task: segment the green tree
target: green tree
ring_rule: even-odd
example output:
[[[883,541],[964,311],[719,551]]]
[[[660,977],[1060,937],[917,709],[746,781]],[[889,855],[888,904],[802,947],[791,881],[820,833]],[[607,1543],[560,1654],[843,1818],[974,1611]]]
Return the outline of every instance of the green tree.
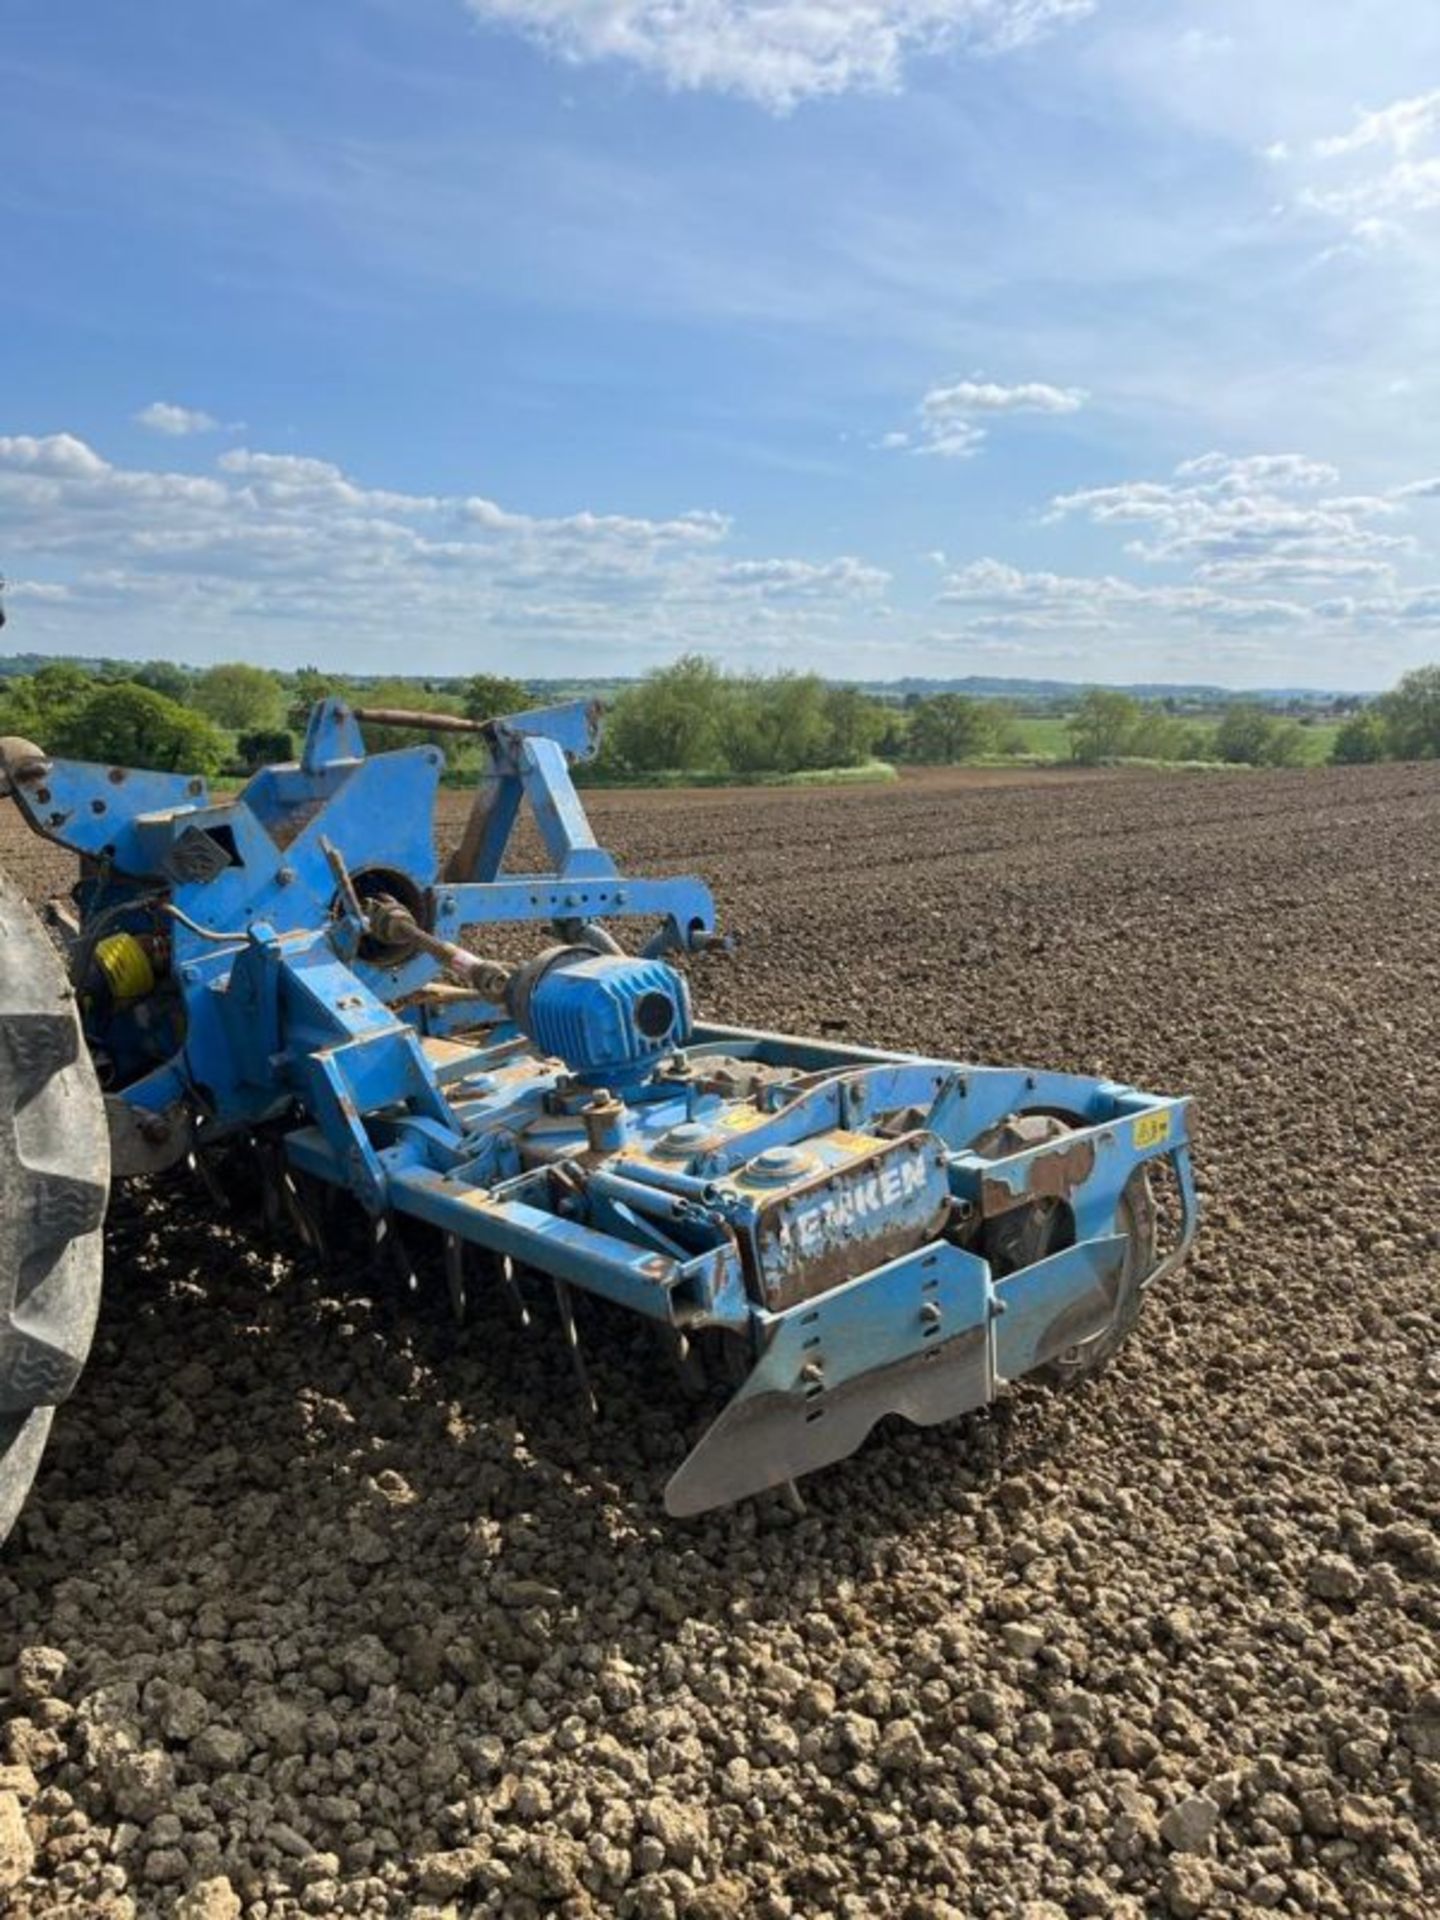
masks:
[[[1237,701],[1227,704],[1215,731],[1214,746],[1217,757],[1228,764],[1263,765],[1273,723],[1272,719],[1257,702]]]
[[[877,700],[854,687],[839,686],[826,688],[824,699],[825,715],[829,736],[825,764],[832,766],[860,766],[876,752],[877,744],[889,724],[889,712]]]
[[[1068,724],[1072,745],[1072,757],[1082,764],[1093,765],[1135,754],[1144,716],[1139,702],[1119,690],[1107,688],[1091,688],[1082,695]]]
[[[242,733],[237,737],[235,757],[237,763],[248,774],[267,766],[289,762],[294,758],[294,744],[292,735],[287,728],[253,730]]]
[[[287,723],[292,730],[303,733],[313,706],[325,698],[350,691],[347,681],[340,675],[324,672],[311,666],[300,668],[293,676],[288,689],[289,704],[286,716]]]
[[[1387,729],[1382,715],[1373,708],[1366,708],[1352,714],[1338,730],[1331,750],[1331,761],[1335,764],[1368,764],[1383,761],[1388,755]]]
[[[1440,664],[1431,664],[1405,674],[1396,688],[1374,703],[1384,725],[1389,755],[1404,760],[1440,758]]]
[[[879,718],[879,730],[872,749],[873,753],[884,760],[892,760],[904,757],[909,753],[909,707],[888,702],[876,702]]]
[[[1026,737],[1019,714],[1007,700],[992,698],[986,702],[995,741],[990,751],[1006,755],[1022,754],[1026,749]]]
[[[1304,734],[1298,723],[1269,711],[1256,701],[1237,701],[1228,703],[1215,731],[1214,749],[1219,759],[1230,764],[1246,764],[1254,766],[1292,766],[1300,763],[1304,755]]]
[[[1307,757],[1306,731],[1301,724],[1290,718],[1277,718],[1272,725],[1262,764],[1273,767],[1296,767],[1305,764]]]
[[[972,758],[994,750],[997,737],[994,712],[984,700],[953,693],[943,693],[920,700],[911,712],[908,748],[910,758],[923,764],[947,764]]]
[[[254,730],[280,725],[284,717],[283,693],[278,677],[262,668],[241,662],[219,664],[199,674],[191,687],[190,704],[218,725],[233,731]]]
[[[722,704],[726,696],[724,677],[715,663],[693,653],[651,673],[640,684],[626,688],[615,700],[606,730],[606,759],[638,773],[672,769],[707,770],[726,763],[719,759],[719,727]]]
[[[0,684],[0,735],[14,735],[31,740],[42,747],[47,744],[44,738],[45,729],[33,692],[33,680],[28,676],[17,676]]]
[[[57,735],[98,685],[94,678],[84,669],[68,662],[51,662],[32,674],[7,681],[0,695],[0,733],[19,734],[52,751]]]
[[[165,771],[207,774],[217,771],[225,758],[225,739],[207,718],[151,690],[131,683],[113,683],[97,688],[69,714],[52,741],[44,743],[58,754],[102,763]]]
[[[815,674],[782,673],[771,676],[755,675],[725,679],[719,710],[719,740],[725,766],[740,773],[791,772],[826,765],[833,735],[827,714],[827,687]]]
[[[138,665],[120,676],[178,702],[186,702],[192,683],[192,674],[185,667],[164,660],[152,660]]]
[[[96,684],[94,677],[84,668],[69,662],[54,662],[43,667],[34,675],[32,683],[36,699],[42,708],[57,712],[70,708],[88,696]]]
[[[462,698],[464,714],[471,719],[484,720],[523,711],[534,706],[534,700],[521,682],[502,676],[487,674],[479,674],[469,678],[464,685]]]

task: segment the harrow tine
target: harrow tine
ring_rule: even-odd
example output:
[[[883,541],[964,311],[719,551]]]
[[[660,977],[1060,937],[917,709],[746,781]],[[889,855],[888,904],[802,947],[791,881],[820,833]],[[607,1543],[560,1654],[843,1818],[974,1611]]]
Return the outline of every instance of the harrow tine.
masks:
[[[682,1392],[688,1399],[697,1400],[703,1397],[708,1389],[708,1378],[702,1357],[683,1330],[672,1325],[661,1325],[658,1329],[663,1344],[671,1360]]]
[[[457,1326],[464,1324],[467,1312],[466,1243],[460,1235],[446,1232],[443,1239],[445,1271],[452,1312]]]
[[[558,1311],[581,1396],[591,1418],[598,1417],[599,1407],[580,1346],[574,1308],[572,1291],[568,1283],[558,1277],[553,1277],[552,1282]]]
[[[335,1189],[328,1183],[303,1174],[296,1178],[297,1195],[310,1225],[313,1249],[317,1262],[327,1275],[334,1275],[337,1265],[331,1232],[335,1217]]]
[[[419,1283],[414,1263],[391,1215],[381,1214],[370,1219],[370,1269],[378,1276],[387,1265],[409,1293],[417,1293]]]
[[[414,1261],[394,1218],[390,1216],[383,1216],[384,1236],[393,1266],[407,1292],[414,1295],[419,1289],[419,1278]]]
[[[272,1142],[261,1140],[253,1134],[250,1139],[260,1173],[261,1189],[261,1217],[265,1232],[274,1235],[279,1230],[284,1209],[278,1162],[278,1151]]]
[[[293,1172],[287,1167],[282,1167],[278,1181],[280,1195],[289,1218],[297,1234],[311,1254],[317,1258],[323,1258],[323,1245],[320,1230],[306,1199],[300,1190]]]
[[[207,1153],[193,1150],[186,1158],[187,1169],[199,1180],[211,1202],[220,1213],[228,1213],[232,1210],[230,1199],[216,1175]]]
[[[502,1284],[515,1309],[521,1327],[528,1331],[532,1324],[530,1312],[516,1278],[513,1260],[509,1255],[502,1255],[498,1261]]]

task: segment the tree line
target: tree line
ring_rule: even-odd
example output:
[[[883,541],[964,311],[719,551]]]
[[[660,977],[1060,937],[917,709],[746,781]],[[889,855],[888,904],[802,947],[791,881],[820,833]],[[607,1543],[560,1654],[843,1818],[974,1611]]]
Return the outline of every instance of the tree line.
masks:
[[[1167,763],[1199,762],[1275,766],[1299,765],[1306,759],[1305,731],[1297,722],[1254,701],[1228,701],[1216,722],[1175,716],[1157,701],[1143,701],[1115,689],[1093,688],[1082,695],[1067,723],[1072,759],[1083,765],[1099,765],[1126,760],[1150,760]]]
[[[807,673],[733,674],[700,655],[688,655],[620,689],[610,706],[595,777],[644,781],[665,775],[748,779],[863,767],[872,761],[946,764],[1030,753],[1090,765],[1137,760],[1291,766],[1308,759],[1306,730],[1292,718],[1258,700],[1228,700],[1215,718],[1171,712],[1165,704],[1104,687],[1086,690],[1037,748],[1033,720],[999,699],[944,692],[896,701]],[[416,708],[480,719],[525,709],[536,697],[519,679],[485,673],[464,679],[387,679],[362,685],[309,667],[285,674],[234,661],[195,671],[167,662],[81,664],[54,660],[0,681],[0,734],[20,734],[65,757],[239,778],[264,765],[293,758],[314,701],[340,693],[363,705]],[[1409,672],[1394,690],[1357,708],[1338,730],[1331,757],[1339,763],[1440,757],[1440,669],[1440,664]],[[481,749],[462,735],[435,734],[455,779],[464,782],[473,772]],[[367,724],[367,747],[380,752],[425,736]]]
[[[397,677],[354,688],[344,677],[306,668],[285,676],[247,663],[225,663],[195,671],[164,661],[133,664],[107,662],[95,668],[58,660],[0,682],[0,733],[30,738],[52,754],[97,762],[200,774],[244,777],[265,765],[294,758],[312,704],[330,693],[379,707],[407,707],[479,718],[521,709],[531,703],[527,689],[517,681],[487,674],[439,687]],[[425,737],[391,727],[366,727],[367,749],[378,752]],[[435,736],[456,760],[456,735]],[[479,749],[461,739],[458,758],[475,757]]]
[[[1440,758],[1440,664],[1425,666],[1406,674],[1395,688],[1353,714],[1342,726],[1336,738],[1332,759],[1339,764],[1359,764],[1390,760],[1414,760]]]
[[[307,667],[285,675],[246,663],[223,663],[196,672],[160,660],[141,664],[52,662],[0,682],[0,732],[32,738],[52,753],[101,762],[241,777],[266,764],[293,758],[313,702],[338,693],[372,707],[405,707],[481,719],[525,709],[536,701],[524,682],[491,674],[444,681],[395,678],[356,686],[343,677]],[[809,673],[733,674],[698,655],[688,655],[621,690],[609,707],[597,777],[647,779],[663,773],[747,777],[860,767],[876,759],[948,762],[1022,750],[1013,715],[1002,702],[942,693],[901,706]],[[463,780],[478,758],[479,746],[450,733],[431,737],[445,749],[452,777]],[[367,749],[379,752],[426,738],[406,730],[366,724]]]
[[[1170,714],[1161,703],[1139,700],[1116,689],[1094,688],[1083,694],[1067,723],[1073,760],[1092,765],[1131,759],[1151,759],[1170,763],[1188,761],[1278,767],[1301,765],[1307,761],[1305,730],[1297,721],[1256,700],[1237,699],[1227,702],[1217,721],[1189,720]],[[1440,758],[1440,664],[1408,672],[1394,689],[1356,708],[1338,728],[1329,757],[1336,764]]]
[[[770,675],[730,673],[700,655],[689,655],[621,691],[609,710],[597,773],[641,778],[671,771],[745,777],[861,767],[873,760],[954,761],[1020,749],[1011,711],[1001,703],[945,693],[903,705],[884,701],[854,686],[828,682],[814,673],[782,672]]]

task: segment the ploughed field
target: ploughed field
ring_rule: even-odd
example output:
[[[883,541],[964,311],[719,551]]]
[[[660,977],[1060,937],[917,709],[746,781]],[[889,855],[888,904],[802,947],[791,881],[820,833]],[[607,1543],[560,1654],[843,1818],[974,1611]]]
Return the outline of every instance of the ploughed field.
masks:
[[[351,1290],[320,1278],[300,1251],[186,1183],[116,1201],[107,1300],[91,1366],[61,1417],[27,1513],[0,1561],[0,1662],[15,1662],[0,1797],[0,1879],[34,1849],[33,1873],[0,1899],[7,1913],[355,1914],[958,1917],[1430,1914],[1440,1910],[1440,1422],[1440,766],[1206,778],[911,779],[892,789],[592,796],[599,832],[632,869],[706,874],[741,950],[695,965],[698,1003],[718,1016],[978,1059],[1052,1064],[1196,1094],[1206,1219],[1198,1248],[1106,1376],[1064,1398],[1022,1387],[992,1412],[942,1429],[885,1428],[856,1459],[806,1482],[804,1515],[765,1503],[675,1524],[659,1496],[697,1418],[638,1329],[588,1329],[602,1420],[584,1422],[551,1313],[527,1336],[497,1299],[457,1335],[428,1269],[417,1300],[357,1261]],[[4,857],[40,889],[65,869],[7,823]]]

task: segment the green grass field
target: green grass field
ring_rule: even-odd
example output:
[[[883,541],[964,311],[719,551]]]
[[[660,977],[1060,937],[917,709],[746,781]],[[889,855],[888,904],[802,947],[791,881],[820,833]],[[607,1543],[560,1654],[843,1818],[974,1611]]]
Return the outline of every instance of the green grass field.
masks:
[[[1020,743],[1019,754],[1039,760],[1060,762],[1070,759],[1071,744],[1066,716],[1051,714],[1023,714],[1016,716],[1015,727]],[[1304,765],[1318,765],[1328,761],[1339,726],[1333,722],[1317,722],[1301,728],[1305,744]],[[1215,722],[1208,720],[1185,721],[1187,726],[1207,737],[1213,737]]]

